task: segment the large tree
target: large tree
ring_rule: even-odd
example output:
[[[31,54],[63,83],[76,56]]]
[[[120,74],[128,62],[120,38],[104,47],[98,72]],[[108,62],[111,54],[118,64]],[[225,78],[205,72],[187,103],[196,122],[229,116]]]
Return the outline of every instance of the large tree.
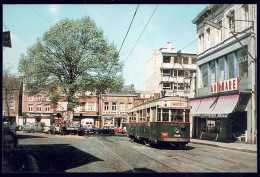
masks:
[[[88,17],[84,17],[78,20],[66,19],[60,21],[49,29],[43,36],[42,38],[38,38],[34,45],[27,49],[27,53],[21,56],[19,64],[19,72],[23,75],[26,88],[32,96],[42,90],[48,91],[54,105],[61,93],[67,97],[68,105],[68,111],[72,111],[77,104],[76,92],[97,90],[99,93],[103,93],[108,90],[117,90],[121,88],[124,81],[122,76],[123,64],[119,62],[119,55],[115,45],[111,43],[104,37],[102,29],[98,28],[93,20]],[[57,92],[57,86],[59,86],[61,92]]]

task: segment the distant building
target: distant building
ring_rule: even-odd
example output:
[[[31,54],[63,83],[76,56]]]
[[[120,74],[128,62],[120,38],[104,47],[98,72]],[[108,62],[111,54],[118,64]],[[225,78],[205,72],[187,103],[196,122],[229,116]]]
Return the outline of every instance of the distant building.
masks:
[[[149,91],[160,92],[164,96],[174,96],[189,97],[193,97],[195,93],[195,84],[196,62],[196,54],[188,53],[181,53],[175,52],[171,42],[168,42],[166,48],[162,48],[158,50],[154,50],[152,58],[146,63],[146,90]]]
[[[197,36],[198,46],[196,64],[197,62],[196,98],[190,100],[191,110],[191,114],[193,121],[193,136],[197,138],[211,138],[219,140],[227,140],[234,139],[240,136],[247,142],[252,143],[256,142],[257,127],[256,104],[256,73],[257,45],[257,4],[214,4],[207,7],[192,21],[197,27]]]
[[[23,112],[22,110],[23,118],[22,116],[23,122],[31,122],[29,123],[38,122],[43,122],[47,125],[50,125],[55,122],[54,121],[55,117],[54,116],[55,109],[51,107],[51,101],[47,95],[47,92],[43,91],[42,91],[35,95],[31,96],[30,96],[28,91],[24,90],[23,93]]]
[[[102,94],[101,100],[101,126],[107,125],[112,126],[124,128],[126,126],[127,120],[128,110],[134,107],[134,100],[137,96],[134,87],[134,85],[126,85],[118,92],[114,92],[106,94]]]

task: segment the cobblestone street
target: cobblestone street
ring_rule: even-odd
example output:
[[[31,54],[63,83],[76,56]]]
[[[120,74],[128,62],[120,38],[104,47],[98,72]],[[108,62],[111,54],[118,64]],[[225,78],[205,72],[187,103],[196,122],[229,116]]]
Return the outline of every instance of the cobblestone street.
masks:
[[[173,149],[169,147],[147,147],[142,144],[130,141],[126,135],[116,134],[118,135],[92,135],[88,136],[68,135],[50,135],[42,133],[32,133],[18,132],[19,144],[18,149],[23,152],[33,155],[37,159],[41,172],[128,172],[132,173],[139,172],[210,172],[257,172],[257,154],[237,151],[197,144],[190,143],[185,147],[177,149]]]

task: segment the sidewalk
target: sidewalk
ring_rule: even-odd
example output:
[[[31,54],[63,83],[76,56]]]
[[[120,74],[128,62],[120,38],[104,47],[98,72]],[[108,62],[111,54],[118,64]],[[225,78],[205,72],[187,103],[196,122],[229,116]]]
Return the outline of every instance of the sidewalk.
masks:
[[[257,144],[248,144],[244,142],[233,142],[229,143],[213,141],[207,140],[195,139],[191,138],[189,143],[200,144],[211,146],[223,148],[235,150],[246,152],[255,153],[257,153]]]

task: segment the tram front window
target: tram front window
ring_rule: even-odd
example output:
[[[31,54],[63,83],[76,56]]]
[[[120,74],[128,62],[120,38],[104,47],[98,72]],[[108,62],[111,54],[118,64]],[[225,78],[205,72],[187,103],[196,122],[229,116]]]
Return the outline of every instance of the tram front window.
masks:
[[[163,109],[162,112],[162,121],[169,121],[169,109]]]
[[[171,122],[183,122],[183,110],[171,110]]]

